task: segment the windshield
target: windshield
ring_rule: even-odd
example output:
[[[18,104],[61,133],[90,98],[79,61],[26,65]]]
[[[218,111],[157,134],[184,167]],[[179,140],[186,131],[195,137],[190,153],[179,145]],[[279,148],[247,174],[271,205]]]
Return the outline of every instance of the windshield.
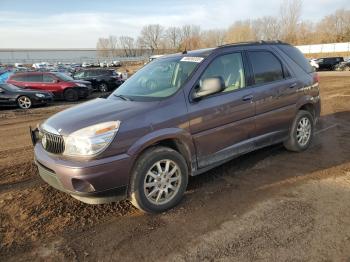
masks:
[[[62,80],[67,81],[73,81],[75,80],[71,77],[63,73],[60,73],[58,72],[53,74],[57,75],[56,76]]]
[[[171,58],[155,60],[145,66],[118,88],[112,95],[125,97],[134,100],[151,100],[168,97],[175,93],[184,83],[188,78],[198,64],[203,58],[191,59],[187,59],[184,57]]]

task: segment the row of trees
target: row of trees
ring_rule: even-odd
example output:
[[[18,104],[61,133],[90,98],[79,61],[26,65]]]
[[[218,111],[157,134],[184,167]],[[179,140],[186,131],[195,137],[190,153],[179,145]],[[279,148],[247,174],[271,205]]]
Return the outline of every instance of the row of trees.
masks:
[[[237,21],[226,29],[221,29],[203,30],[197,25],[187,25],[180,27],[170,27],[166,28],[162,25],[156,24],[147,25],[142,28],[139,37],[135,38],[128,36],[110,36],[107,38],[98,38],[97,47],[100,56],[105,57],[118,55],[131,56],[135,56],[143,54],[146,50],[153,54],[171,52],[175,50],[190,50],[200,48],[213,47],[227,43],[260,40],[274,40],[278,39],[295,45],[308,44],[313,44],[350,41],[350,10],[340,9],[334,13],[325,17],[320,21],[316,23],[301,20],[302,3],[301,0],[284,0],[280,8],[280,17],[268,16],[250,20]]]

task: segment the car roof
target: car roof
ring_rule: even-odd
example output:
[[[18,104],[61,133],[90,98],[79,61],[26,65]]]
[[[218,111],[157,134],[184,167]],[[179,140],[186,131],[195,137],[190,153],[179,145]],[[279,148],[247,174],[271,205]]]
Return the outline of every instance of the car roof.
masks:
[[[245,46],[255,46],[260,45],[258,46],[265,45],[288,45],[290,44],[277,40],[275,41],[253,41],[243,42],[231,43],[223,45],[218,46],[214,48],[208,48],[189,51],[186,51],[186,50],[181,53],[177,53],[168,55],[165,55],[159,58],[160,59],[172,57],[183,56],[197,56],[204,57],[204,58],[217,51],[232,47]]]

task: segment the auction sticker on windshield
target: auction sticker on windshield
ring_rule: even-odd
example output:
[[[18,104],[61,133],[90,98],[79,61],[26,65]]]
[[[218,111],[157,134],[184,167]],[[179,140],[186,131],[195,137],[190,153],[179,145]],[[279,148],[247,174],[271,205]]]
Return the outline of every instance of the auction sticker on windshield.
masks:
[[[199,63],[205,58],[201,57],[184,57],[179,61],[190,62],[194,62]]]

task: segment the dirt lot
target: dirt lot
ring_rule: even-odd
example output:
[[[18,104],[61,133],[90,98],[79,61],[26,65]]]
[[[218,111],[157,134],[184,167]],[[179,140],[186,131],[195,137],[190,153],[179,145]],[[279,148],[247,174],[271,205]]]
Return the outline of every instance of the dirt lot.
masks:
[[[191,178],[185,198],[177,208],[166,213],[157,215],[145,215],[135,209],[126,201],[118,203],[96,206],[86,205],[44,184],[39,178],[32,161],[33,157],[28,131],[29,125],[34,125],[70,105],[66,104],[50,107],[33,109],[27,112],[16,110],[0,110],[0,261],[52,260],[57,261],[110,261],[158,260],[165,261],[201,261],[205,260],[242,261],[262,260],[271,261],[350,261],[350,73],[340,72],[323,72],[321,77],[322,115],[312,147],[308,151],[298,154],[285,151],[281,145],[270,147],[239,158],[200,176]]]

